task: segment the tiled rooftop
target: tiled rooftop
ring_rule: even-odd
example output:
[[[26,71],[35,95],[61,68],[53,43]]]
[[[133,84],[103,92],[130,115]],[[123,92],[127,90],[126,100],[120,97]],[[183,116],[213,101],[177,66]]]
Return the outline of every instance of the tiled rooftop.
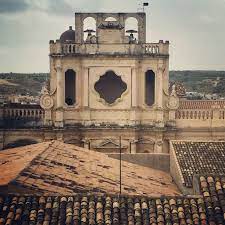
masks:
[[[200,188],[202,195],[203,195],[209,222],[213,225],[215,224],[220,225],[224,225],[225,223],[225,176],[201,176],[200,179]]]
[[[70,195],[76,193],[90,192],[94,193],[99,192],[110,194],[114,194],[119,192],[119,161],[111,158],[104,154],[67,144],[57,141],[49,142],[26,146],[15,149],[5,150],[0,153],[0,169],[1,173],[0,186],[0,193],[6,193],[43,194],[47,195],[51,194]],[[133,164],[126,162],[122,162],[122,194],[141,194],[154,196],[165,195],[179,195],[180,193],[172,180],[171,176],[167,173]]]
[[[32,196],[28,197],[18,196],[19,197],[11,196],[0,197],[0,225],[7,224],[7,225],[14,224],[33,225],[37,224],[50,225],[73,225],[71,224],[80,225],[104,225],[160,225],[185,225],[190,224],[194,225],[207,224],[207,217],[204,202],[202,198],[157,198],[121,196],[103,195],[105,196],[95,195],[88,195],[83,194],[79,195],[62,197],[38,197]]]
[[[192,187],[192,183],[193,175],[198,174],[225,174],[225,142],[202,142],[180,141],[172,141],[173,148],[184,180],[185,186]]]

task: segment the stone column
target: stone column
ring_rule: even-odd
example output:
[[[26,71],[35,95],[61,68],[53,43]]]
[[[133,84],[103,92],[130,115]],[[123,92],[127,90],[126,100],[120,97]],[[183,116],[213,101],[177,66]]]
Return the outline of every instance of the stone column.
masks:
[[[83,71],[83,85],[82,83],[83,91],[83,104],[84,108],[89,107],[89,68],[85,67]]]
[[[158,71],[156,75],[157,83],[156,88],[155,86],[156,91],[157,103],[158,108],[162,108],[163,106],[163,69],[159,68],[161,69],[158,69]]]
[[[138,19],[138,29],[139,43],[146,43],[146,16],[144,13],[140,15]]]
[[[57,85],[57,107],[58,109],[63,107],[63,101],[64,103],[63,99],[64,95],[63,90],[63,79],[62,70],[61,66],[57,66],[56,69]]]
[[[131,70],[132,82],[132,89],[131,93],[132,97],[131,96],[132,100],[132,107],[137,107],[137,102],[138,92],[137,87],[138,89],[137,78],[136,68],[132,68]]]
[[[77,43],[83,43],[83,19],[81,14],[80,13],[76,13],[75,16],[75,25],[76,35],[75,33],[76,37],[75,38]]]
[[[57,103],[56,106],[57,106],[55,114],[55,126],[58,127],[63,127],[63,119],[64,121],[63,114],[64,96],[64,89],[62,69],[60,65],[59,64],[56,68],[57,85],[56,98]]]

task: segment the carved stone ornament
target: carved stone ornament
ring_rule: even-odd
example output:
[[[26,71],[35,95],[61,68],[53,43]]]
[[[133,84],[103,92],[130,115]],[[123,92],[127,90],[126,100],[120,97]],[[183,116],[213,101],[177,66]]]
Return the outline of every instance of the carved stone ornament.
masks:
[[[179,98],[174,96],[170,96],[169,99],[167,106],[168,108],[174,110],[179,108]]]
[[[47,110],[51,109],[54,105],[54,103],[52,98],[49,94],[45,94],[41,96],[40,101],[40,105],[43,109]]]
[[[157,145],[160,146],[162,146],[163,145],[163,141],[157,141]]]
[[[168,100],[167,106],[168,108],[173,110],[178,109],[179,105],[179,99],[176,93],[175,86],[174,84],[172,87],[172,91],[170,96],[169,97],[169,102]]]

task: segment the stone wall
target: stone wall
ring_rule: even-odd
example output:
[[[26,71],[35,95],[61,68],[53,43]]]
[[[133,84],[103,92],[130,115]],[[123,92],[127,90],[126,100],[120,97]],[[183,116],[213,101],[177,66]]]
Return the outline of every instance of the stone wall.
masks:
[[[132,163],[151,168],[164,171],[169,173],[170,169],[170,165],[169,154],[151,154],[145,153],[129,154],[125,153],[123,154],[122,155],[122,160]],[[115,153],[108,154],[108,155],[113,158],[118,159],[120,158],[120,154]]]

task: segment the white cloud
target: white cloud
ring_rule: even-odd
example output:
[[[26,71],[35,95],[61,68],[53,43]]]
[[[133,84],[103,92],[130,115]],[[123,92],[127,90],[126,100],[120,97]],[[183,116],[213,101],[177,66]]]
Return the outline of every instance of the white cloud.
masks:
[[[0,27],[1,31],[0,46],[0,67],[2,71],[27,72],[31,72],[48,71],[49,67],[48,54],[49,54],[48,43],[50,39],[58,39],[61,33],[67,29],[69,25],[74,25],[74,12],[79,11],[108,11],[123,12],[136,11],[138,5],[136,0],[106,0],[108,1],[98,0],[93,1],[87,0],[41,0],[37,1],[29,0],[3,0],[6,1],[23,2],[30,7],[19,10],[12,6],[10,13],[0,14]],[[152,0],[149,7],[146,8],[147,16],[147,40],[153,42],[161,39],[170,40],[171,44],[170,48],[171,56],[170,60],[171,64],[171,69],[225,69],[225,47],[224,43],[225,37],[225,12],[225,1],[221,0],[188,0],[173,0],[169,1],[161,0]],[[14,14],[12,9],[16,12]]]

